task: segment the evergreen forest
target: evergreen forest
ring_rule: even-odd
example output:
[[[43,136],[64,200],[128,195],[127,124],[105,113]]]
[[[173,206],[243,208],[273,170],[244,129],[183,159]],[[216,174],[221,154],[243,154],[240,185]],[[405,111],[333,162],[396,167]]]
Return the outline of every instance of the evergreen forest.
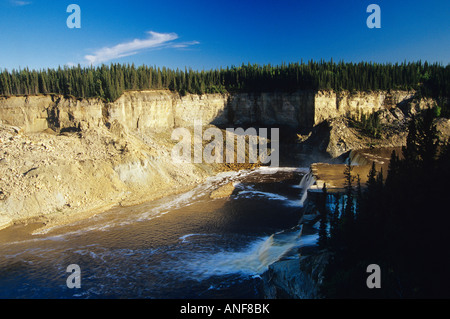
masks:
[[[383,64],[367,62],[351,63],[328,61],[312,61],[275,65],[245,64],[212,70],[172,69],[162,67],[128,64],[116,64],[84,67],[80,65],[72,67],[62,67],[37,70],[24,69],[0,70],[0,95],[7,96],[14,95],[59,94],[81,98],[97,97],[109,101],[114,101],[126,90],[168,89],[183,95],[190,93],[200,94],[209,93],[244,92],[269,92],[273,91],[290,92],[301,90],[369,91],[386,90],[415,90],[419,96],[444,97],[450,96],[450,65],[444,66],[438,63],[418,62],[406,62],[399,64]]]
[[[332,298],[449,298],[450,268],[450,251],[448,247],[450,240],[450,216],[447,200],[448,189],[447,184],[450,179],[450,142],[439,142],[434,119],[436,115],[433,110],[427,110],[422,114],[411,120],[406,145],[400,154],[392,153],[388,172],[377,171],[374,163],[368,177],[366,187],[361,187],[359,176],[352,174],[352,166],[348,163],[344,172],[346,179],[345,191],[340,195],[328,194],[325,186],[318,204],[321,220],[319,246],[332,254],[331,259],[325,270],[325,277],[321,288],[323,296]],[[370,274],[366,270],[367,266],[372,264],[379,265],[381,270],[381,288],[368,289],[366,281]]]

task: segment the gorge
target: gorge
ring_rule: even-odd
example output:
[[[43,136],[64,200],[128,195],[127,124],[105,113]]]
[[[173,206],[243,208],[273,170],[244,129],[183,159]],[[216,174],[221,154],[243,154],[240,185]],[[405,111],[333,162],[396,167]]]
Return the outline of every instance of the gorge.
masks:
[[[101,273],[117,282],[125,279],[113,276],[123,271],[120,255],[133,256],[133,261],[138,264],[155,257],[148,270],[140,269],[132,282],[138,282],[143,275],[154,277],[158,284],[151,287],[135,287],[129,297],[143,296],[144,292],[154,297],[194,296],[201,291],[206,296],[228,296],[228,288],[234,293],[244,286],[244,296],[280,297],[268,286],[265,293],[248,291],[259,288],[257,282],[268,266],[280,267],[279,258],[288,256],[282,263],[289,263],[290,250],[314,244],[316,239],[313,224],[297,228],[310,186],[319,189],[324,182],[331,186],[332,174],[324,174],[327,164],[312,164],[323,160],[332,163],[343,163],[342,159],[352,155],[351,150],[382,147],[402,147],[406,141],[406,133],[400,129],[391,131],[384,139],[365,138],[349,126],[346,119],[378,112],[390,128],[401,127],[413,113],[436,105],[432,98],[416,98],[413,91],[338,92],[330,91],[301,91],[290,93],[189,94],[182,96],[167,90],[148,91],[127,91],[113,103],[97,99],[79,99],[57,95],[15,96],[0,99],[0,223],[3,247],[8,256],[23,256],[21,263],[45,263],[48,254],[39,246],[40,242],[50,243],[49,256],[56,256],[58,263],[48,267],[61,270],[71,258],[89,259],[88,264],[98,271],[106,261],[114,264],[115,273]],[[266,167],[212,163],[173,163],[169,155],[176,141],[171,140],[171,130],[180,127],[191,129],[197,119],[207,127],[279,127],[281,132],[281,166],[278,175],[264,174]],[[157,279],[153,271],[162,265],[175,269],[174,278],[187,275],[176,262],[190,259],[188,281],[181,284],[184,290],[191,284],[191,276],[205,278],[196,289],[185,294],[172,292]],[[84,297],[117,296],[109,290],[90,286]],[[449,136],[449,121],[443,119],[438,123],[442,136]],[[232,185],[223,196],[213,196],[213,192],[227,185]],[[312,289],[305,292],[296,297],[317,297]],[[181,212],[186,212],[191,221],[184,226]],[[25,248],[23,253],[17,253],[30,242],[37,242],[33,248]],[[280,212],[273,217],[264,205]],[[49,297],[59,294],[59,288],[48,292]],[[236,273],[247,275],[243,281],[234,277]],[[204,287],[210,278],[218,279],[209,287]],[[196,246],[187,248],[191,255],[182,252],[187,244]],[[91,250],[89,238],[98,243]],[[236,279],[239,285],[224,287]],[[88,277],[96,283],[94,270]],[[120,245],[118,238],[130,238]],[[260,216],[253,215],[258,209],[262,212]],[[158,296],[157,289],[167,293]],[[71,253],[58,255],[66,249]],[[209,251],[205,256],[199,253],[204,250]],[[68,242],[60,245],[60,238]],[[304,287],[313,285],[312,279]]]

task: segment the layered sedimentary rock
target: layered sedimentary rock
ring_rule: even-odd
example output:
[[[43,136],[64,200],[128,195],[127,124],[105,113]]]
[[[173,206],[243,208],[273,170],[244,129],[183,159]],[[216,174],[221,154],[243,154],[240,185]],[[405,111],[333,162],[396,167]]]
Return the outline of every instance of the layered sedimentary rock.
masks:
[[[54,95],[18,96],[0,99],[0,120],[5,124],[21,127],[27,132],[38,132],[50,128],[57,130],[68,128],[98,127],[116,120],[130,130],[162,132],[175,127],[193,127],[195,121],[224,127],[249,126],[285,126],[295,128],[310,128],[326,120],[344,115],[357,116],[363,113],[367,114],[384,109],[389,109],[406,104],[411,109],[423,108],[434,105],[433,99],[413,100],[414,92],[396,91],[390,92],[364,92],[302,91],[291,93],[252,93],[189,95],[183,96],[165,89],[156,91],[134,91],[126,92],[116,101],[107,103],[97,99],[77,99]]]
[[[430,98],[423,98],[419,100],[414,99],[415,91],[394,91],[388,92],[384,91],[364,92],[359,91],[355,92],[343,91],[339,92],[329,91],[320,91],[315,94],[314,105],[315,112],[314,123],[316,125],[326,120],[344,115],[349,116],[358,116],[364,114],[368,115],[375,112],[386,109],[392,109],[398,107],[404,107],[404,109],[412,112],[429,107],[434,107],[435,101]]]
[[[51,95],[39,95],[37,96],[16,96],[5,98],[0,98],[0,123],[21,127],[26,132],[39,132],[49,128],[57,129],[75,127],[79,127],[82,123],[89,126],[100,126],[103,124],[102,117],[102,101],[98,99],[79,99],[65,98],[61,96]]]

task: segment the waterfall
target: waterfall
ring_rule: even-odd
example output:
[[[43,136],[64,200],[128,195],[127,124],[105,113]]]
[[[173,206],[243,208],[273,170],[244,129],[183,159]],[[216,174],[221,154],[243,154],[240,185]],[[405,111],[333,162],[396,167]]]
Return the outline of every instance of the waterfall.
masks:
[[[299,186],[302,190],[300,202],[300,205],[303,206],[307,197],[309,188],[314,185],[316,181],[312,171],[310,168],[310,171],[305,175],[303,177],[299,185]]]
[[[208,254],[204,255],[192,256],[188,263],[183,264],[184,269],[189,269],[189,272],[195,273],[196,278],[205,278],[213,276],[239,273],[249,275],[259,275],[266,271],[270,265],[286,256],[294,249],[311,243],[302,241],[301,236],[303,226],[301,225],[293,228],[275,233],[267,237],[260,238],[252,243],[246,248],[240,251],[226,251],[217,253],[212,255]]]
[[[367,154],[364,153],[360,150],[352,150],[349,155],[349,160],[350,158],[351,165],[366,165],[371,164],[371,161],[367,158]]]
[[[268,266],[276,261],[277,261],[293,248],[299,246],[303,226],[301,226],[294,231],[290,230],[288,231],[284,231],[273,234],[259,247],[258,247],[256,256],[259,263],[257,268],[260,272],[263,269],[267,269]]]

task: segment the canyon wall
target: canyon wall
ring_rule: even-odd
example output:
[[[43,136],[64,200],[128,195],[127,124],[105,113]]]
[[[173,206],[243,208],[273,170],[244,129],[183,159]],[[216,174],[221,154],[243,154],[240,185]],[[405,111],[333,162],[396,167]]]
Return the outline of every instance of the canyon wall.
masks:
[[[423,99],[419,101],[413,101],[414,92],[397,91],[387,92],[362,92],[352,93],[345,91],[336,93],[332,91],[302,91],[291,93],[253,93],[189,95],[184,96],[165,90],[157,91],[134,91],[126,92],[116,101],[107,104],[98,99],[77,99],[54,95],[18,96],[0,99],[0,123],[21,127],[26,132],[38,132],[50,128],[56,131],[63,129],[102,126],[116,120],[127,128],[133,130],[162,132],[175,127],[193,127],[195,119],[205,124],[212,124],[222,127],[255,126],[285,126],[295,128],[311,128],[326,120],[344,115],[368,114],[383,109],[389,109],[397,106],[414,104],[415,109],[434,105],[433,99]]]
[[[329,91],[320,91],[315,94],[314,105],[315,112],[314,121],[314,125],[320,124],[323,121],[345,115],[357,116],[364,114],[368,115],[374,112],[386,109],[392,109],[399,106],[408,112],[414,112],[420,109],[424,109],[428,107],[434,107],[435,101],[430,98],[423,98],[419,100],[414,99],[415,91],[394,91],[388,92],[384,91],[364,92],[359,91],[355,92],[343,91],[339,92]]]
[[[291,93],[253,93],[188,95],[184,96],[166,90],[125,92],[117,101],[106,103],[99,99],[77,99],[58,95],[16,96],[0,98],[0,229],[16,222],[33,219],[43,221],[49,226],[63,219],[68,221],[117,204],[125,205],[160,197],[192,187],[206,178],[231,167],[204,163],[175,164],[171,159],[171,153],[176,142],[170,139],[171,130],[176,127],[191,127],[198,121],[223,128],[252,126],[273,127],[290,127],[296,130],[320,127],[319,123],[345,114],[354,115],[405,105],[411,110],[433,104],[432,100],[412,101],[413,93],[404,92],[348,93],[302,91]],[[337,156],[354,146],[339,125],[332,125],[325,135],[328,139],[319,134],[319,141],[312,139],[308,154],[317,149],[323,141],[328,141],[324,147],[330,155]],[[293,154],[292,147],[288,147],[289,157]],[[355,137],[355,143],[362,143]]]
[[[99,126],[103,125],[103,118],[102,114],[103,102],[98,99],[79,99],[65,98],[61,96],[51,95],[38,95],[36,96],[16,96],[5,98],[0,98],[0,123],[20,127],[26,132],[31,133],[43,131],[48,128],[56,130],[73,127],[78,127],[83,124],[89,126]]]

